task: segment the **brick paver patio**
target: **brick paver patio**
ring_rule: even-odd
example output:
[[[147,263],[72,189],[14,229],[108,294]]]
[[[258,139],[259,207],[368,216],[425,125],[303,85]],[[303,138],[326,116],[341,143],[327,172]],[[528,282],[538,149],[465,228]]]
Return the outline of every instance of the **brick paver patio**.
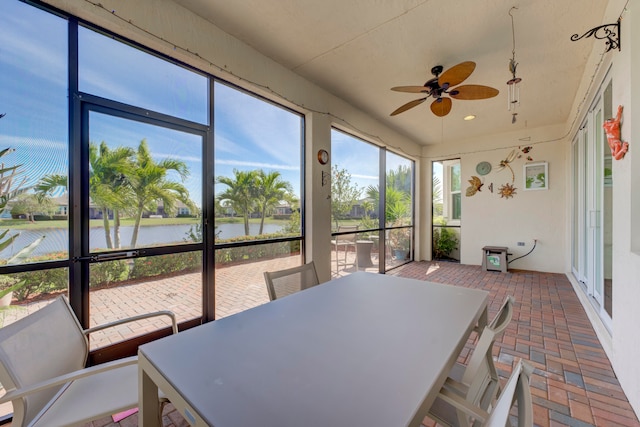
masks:
[[[531,383],[533,397],[535,425],[541,427],[640,426],[639,422],[617,380],[610,363],[570,283],[564,275],[513,270],[507,273],[483,272],[479,266],[468,266],[451,263],[414,262],[394,270],[387,274],[487,290],[490,294],[490,317],[497,311],[506,295],[513,295],[516,299],[513,320],[494,348],[494,355],[499,373],[504,382],[509,375],[514,359],[523,358],[530,361],[536,368]],[[197,312],[192,311],[200,297],[198,287],[200,276],[195,274],[131,285],[136,289],[107,289],[92,292],[92,310],[112,310],[119,307],[140,307],[145,303],[156,309],[165,307],[176,311],[181,319],[193,317]],[[262,274],[265,269],[276,270],[299,264],[298,256],[217,269],[216,276],[217,317],[224,317],[269,301]],[[172,406],[168,405],[164,414],[164,426],[179,427],[188,425]],[[93,427],[137,426],[137,415],[133,415],[116,424],[108,418],[92,423]],[[464,363],[472,348],[469,344],[460,356],[460,361]],[[131,331],[119,331],[120,337],[113,336],[105,339],[120,339]],[[423,425],[430,427],[435,423],[426,418]],[[39,307],[35,304],[25,309],[28,313]],[[144,325],[151,329],[158,325]],[[119,314],[111,313],[105,319]]]
[[[480,267],[447,263],[416,262],[390,273],[401,276],[485,290],[491,294],[489,313],[491,318],[497,311],[507,294],[516,297],[513,320],[494,348],[496,366],[504,382],[509,375],[515,358],[527,359],[536,368],[531,380],[535,425],[542,427],[640,426],[638,420],[621,388],[610,363],[566,275],[513,270],[507,273],[483,272]],[[470,346],[461,354],[460,361],[464,362],[470,351]],[[425,420],[425,425],[430,426],[434,424],[431,420]]]

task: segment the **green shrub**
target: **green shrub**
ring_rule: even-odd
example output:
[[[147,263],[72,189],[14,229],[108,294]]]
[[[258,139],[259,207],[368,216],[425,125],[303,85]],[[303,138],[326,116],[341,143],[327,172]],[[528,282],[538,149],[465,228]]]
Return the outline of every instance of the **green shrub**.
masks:
[[[433,251],[435,259],[448,257],[451,252],[457,248],[458,240],[453,230],[443,227],[434,227],[433,232]]]
[[[111,261],[100,263],[95,263],[90,266],[90,288],[98,287],[125,280],[128,278],[129,268],[126,260],[117,260],[115,261]]]
[[[22,301],[33,295],[37,294],[53,292],[68,289],[68,272],[66,268],[58,268],[47,270],[31,271],[13,274],[13,278],[25,283],[13,291],[15,297],[18,301]]]
[[[134,258],[133,265],[129,278],[133,279],[158,276],[168,274],[179,272],[190,272],[200,270],[202,265],[202,258],[199,252],[187,252],[151,257]]]
[[[159,256],[135,258],[131,260],[117,260],[90,264],[90,287],[94,288],[126,281],[130,279],[137,279],[177,273],[186,273],[202,270],[202,256],[199,251],[163,255]],[[21,301],[38,294],[68,290],[68,268],[54,268],[52,269],[0,275],[0,292],[4,289],[8,289],[20,282],[25,283],[14,290],[14,296],[17,300]],[[215,251],[215,263],[226,263],[255,260],[300,252],[301,240],[296,241],[258,244],[253,246],[219,249]],[[243,236],[216,242],[223,243],[240,241],[263,240],[267,238],[277,238],[299,236],[298,232],[290,234],[277,233],[261,236]],[[65,251],[26,259],[25,262],[30,263],[63,259],[69,257]]]
[[[285,255],[300,252],[300,240],[293,241],[259,244],[251,246],[219,249],[215,251],[215,261],[217,264],[222,263],[229,263],[254,260],[265,258],[272,258],[281,255]],[[218,244],[225,243],[261,240],[268,238],[291,237],[292,234],[274,233],[272,234],[257,236],[244,236],[221,240],[217,241]],[[297,236],[299,234],[293,234],[293,236]]]
[[[14,298],[21,302],[31,296],[43,293],[65,290],[68,288],[68,269],[64,268],[56,268],[48,270],[31,271],[2,275],[2,280],[0,280],[0,289],[6,289],[12,284],[17,287],[13,291]],[[64,259],[68,256],[66,252],[57,252],[44,255],[31,257],[24,260],[25,263],[36,263],[46,261]],[[1,265],[5,265],[7,260],[2,260]],[[23,284],[18,285],[19,281]]]

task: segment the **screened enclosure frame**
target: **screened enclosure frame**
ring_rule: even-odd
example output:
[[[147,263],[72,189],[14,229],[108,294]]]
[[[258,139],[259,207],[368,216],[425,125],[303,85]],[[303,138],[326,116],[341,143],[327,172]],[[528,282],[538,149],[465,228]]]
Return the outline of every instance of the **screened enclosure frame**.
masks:
[[[89,266],[105,261],[157,256],[195,251],[202,253],[202,317],[183,323],[182,328],[213,320],[215,316],[215,251],[222,248],[251,246],[279,242],[299,241],[304,258],[304,148],[304,115],[289,108],[218,78],[146,47],[44,4],[28,1],[27,4],[66,21],[67,33],[67,56],[66,61],[68,80],[68,209],[68,259],[4,266],[0,266],[0,273],[9,274],[66,268],[68,272],[68,294],[70,302],[83,327],[89,327]],[[138,122],[198,135],[202,138],[202,219],[203,233],[201,242],[175,245],[169,244],[132,250],[104,251],[91,251],[88,239],[89,220],[85,211],[88,205],[89,191],[87,180],[89,174],[87,121],[90,110]],[[220,83],[294,114],[300,118],[300,186],[301,228],[298,236],[266,239],[257,241],[216,244],[214,229],[215,213],[211,202],[215,197],[213,183],[215,179],[214,136],[214,83]],[[208,82],[207,105],[207,124],[200,123],[79,91],[79,27],[88,28],[117,41],[204,77]]]

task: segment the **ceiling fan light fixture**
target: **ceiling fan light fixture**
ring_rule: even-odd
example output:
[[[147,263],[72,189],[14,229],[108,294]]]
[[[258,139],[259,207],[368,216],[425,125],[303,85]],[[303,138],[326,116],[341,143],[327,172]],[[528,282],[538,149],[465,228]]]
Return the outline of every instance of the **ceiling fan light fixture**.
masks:
[[[429,80],[422,86],[396,86],[391,88],[392,91],[400,92],[417,93],[427,95],[422,98],[410,101],[402,105],[390,114],[392,116],[399,114],[419,105],[431,96],[434,99],[430,106],[431,112],[438,117],[443,117],[450,113],[452,106],[452,99],[467,100],[477,100],[491,98],[497,96],[499,92],[497,89],[481,85],[470,84],[459,86],[462,82],[468,78],[474,70],[476,65],[474,61],[465,61],[454,66],[443,72],[443,66],[436,66],[431,69],[432,73],[435,77]]]

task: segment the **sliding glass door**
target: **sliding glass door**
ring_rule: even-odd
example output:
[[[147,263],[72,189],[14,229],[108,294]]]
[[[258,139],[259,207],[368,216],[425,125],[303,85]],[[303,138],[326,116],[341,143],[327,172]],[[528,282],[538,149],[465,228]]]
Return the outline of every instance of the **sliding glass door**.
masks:
[[[606,119],[611,118],[613,114],[611,91],[611,82],[609,79],[591,107],[573,142],[572,149],[572,246],[572,271],[607,325],[613,316],[612,307],[613,279],[612,274],[613,249],[612,232],[612,213],[613,167],[611,154],[602,125]]]
[[[202,230],[203,174],[202,157],[204,141],[204,130],[166,124],[120,110],[85,104],[83,122],[88,137],[83,146],[88,174],[83,174],[82,188],[89,191],[80,195],[83,202],[81,255],[77,260],[88,264],[90,326],[144,313],[180,306],[175,312],[179,323],[201,318],[203,314],[203,239],[195,230]],[[91,335],[91,348],[99,348],[111,343],[128,339],[149,329],[156,329],[165,325],[160,317],[156,323],[140,330],[120,329]]]

